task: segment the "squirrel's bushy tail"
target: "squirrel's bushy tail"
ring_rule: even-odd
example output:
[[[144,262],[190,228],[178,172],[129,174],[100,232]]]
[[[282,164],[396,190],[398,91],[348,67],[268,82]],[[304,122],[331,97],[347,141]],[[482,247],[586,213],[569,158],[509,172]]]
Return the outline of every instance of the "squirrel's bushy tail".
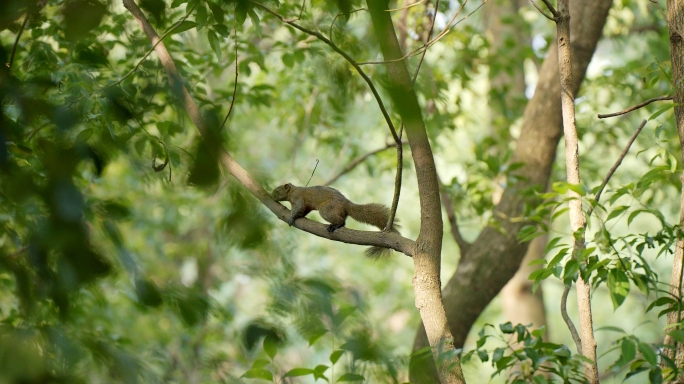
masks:
[[[382,230],[386,227],[390,214],[390,209],[383,205],[374,203],[361,205],[351,203],[347,211],[348,215],[357,221],[372,225]],[[391,252],[391,249],[377,246],[374,246],[367,249],[365,253],[367,257],[375,259],[383,258],[389,256]],[[400,227],[396,218],[390,232],[397,232]]]

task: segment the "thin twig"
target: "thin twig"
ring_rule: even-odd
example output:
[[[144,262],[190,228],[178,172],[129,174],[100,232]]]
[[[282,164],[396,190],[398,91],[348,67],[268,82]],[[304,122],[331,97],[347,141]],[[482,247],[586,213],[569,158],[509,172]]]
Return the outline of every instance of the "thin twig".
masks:
[[[529,0],[529,1],[543,16],[552,21],[553,21],[557,20],[553,17],[548,15],[538,6],[534,0]]]
[[[661,97],[656,97],[645,101],[641,103],[618,112],[605,114],[598,114],[598,118],[602,119],[616,116],[625,114],[641,108],[647,105],[656,101],[673,100],[673,96],[659,96]]]
[[[398,143],[401,141],[381,98],[370,78],[362,69],[356,61],[344,51],[331,41],[319,32],[308,29],[294,22],[288,20],[278,13],[266,6],[254,0],[250,0],[250,2],[289,25],[301,31],[317,38],[330,47],[339,54],[352,65],[367,83],[376,100],[394,139]]]
[[[20,38],[24,30],[28,20],[30,16],[31,15],[27,12],[24,20],[19,31],[18,32],[14,42],[10,58],[8,64],[7,62],[7,66],[10,71],[13,64],[13,63]]]
[[[391,9],[386,10],[386,12],[393,12],[411,8],[416,6],[426,1],[427,0],[419,0],[419,1],[402,7]]]
[[[234,87],[231,101],[230,105],[229,110],[220,127],[218,131],[221,131],[225,125],[228,119],[232,112],[236,97],[237,88],[239,72],[238,67],[239,69],[238,62],[238,46],[237,27],[237,23],[234,24],[235,46],[235,70]],[[236,11],[236,5],[235,6],[235,13]]]
[[[11,259],[12,259],[18,256],[29,249],[29,246],[24,246],[11,253],[6,256]]]
[[[623,160],[627,154],[632,144],[633,144],[637,137],[645,126],[648,120],[643,120],[636,130],[632,135],[630,139],[617,160],[606,176],[597,193],[595,199],[597,204],[605,187],[612,176],[620,165]],[[586,215],[589,217],[593,210],[593,206]]]
[[[351,162],[342,170],[334,176],[324,183],[322,185],[326,186],[330,185],[336,181],[341,177],[352,170],[368,158],[379,153],[388,149],[396,147],[396,143],[387,143],[385,146],[372,151],[358,157]],[[402,146],[408,144],[407,142],[402,142]]]
[[[422,46],[410,52],[399,58],[390,60],[362,62],[358,63],[358,65],[385,64],[402,61],[411,56],[418,54],[432,46],[459,24],[463,21],[468,18],[480,9],[489,0],[484,0],[477,8],[467,15],[453,24],[454,25],[449,26],[461,12],[465,6],[468,0],[465,0],[449,22],[447,23],[447,27],[443,30],[432,40],[431,40]]]
[[[461,235],[457,220],[455,213],[455,209],[448,194],[444,185],[440,179],[440,190],[441,200],[446,212],[451,228],[451,233],[460,250],[461,257],[466,254],[468,249],[470,245]]]
[[[431,24],[426,40],[426,44],[430,41],[431,37],[434,27],[438,11],[439,1],[440,0],[436,0],[434,12],[434,16],[433,16]],[[420,60],[417,66],[412,80],[412,83],[415,87],[415,83],[420,69],[425,57],[427,50],[426,48],[422,53]]]
[[[571,287],[566,285],[565,285],[563,293],[561,299],[561,315],[567,326],[576,345],[577,350],[580,355],[582,355],[582,344],[581,339],[574,325],[567,312],[567,300]]]
[[[553,15],[556,18],[560,16],[560,14],[553,6],[549,0],[542,0],[549,10]]]
[[[396,212],[400,196],[403,170],[403,142],[402,145],[397,145],[397,167],[395,175],[395,181],[392,205],[390,209],[390,214],[386,225],[384,229],[386,231],[390,231],[394,228],[394,224]],[[399,134],[400,140],[403,133],[404,126],[402,123]]]
[[[315,170],[316,170],[319,163],[319,159],[316,159],[316,164],[309,179],[306,184],[305,187],[309,184],[315,172]]]

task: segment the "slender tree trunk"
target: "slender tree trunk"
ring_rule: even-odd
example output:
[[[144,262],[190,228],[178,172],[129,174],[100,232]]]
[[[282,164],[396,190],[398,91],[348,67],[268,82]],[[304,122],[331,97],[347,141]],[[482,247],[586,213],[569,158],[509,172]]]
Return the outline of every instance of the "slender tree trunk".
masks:
[[[557,49],[555,45],[550,48],[539,74],[539,80],[533,97],[525,109],[521,133],[516,145],[512,161],[526,164],[517,173],[523,178],[505,190],[500,203],[496,206],[494,215],[503,229],[486,227],[461,259],[457,270],[444,289],[443,294],[444,304],[456,348],[462,347],[469,330],[479,315],[518,269],[528,247],[528,243],[520,244],[517,240],[518,230],[528,223],[505,220],[506,217],[518,217],[523,213],[524,205],[531,202],[522,196],[522,191],[535,186],[540,190],[547,184],[562,130]],[[575,33],[571,42],[573,50],[573,91],[577,92],[601,34],[612,1],[576,0],[571,3],[572,27]],[[411,383],[435,383],[436,369],[414,361],[411,365]],[[414,350],[420,349],[428,345],[422,325],[417,334]]]
[[[558,48],[562,111],[565,140],[566,170],[568,183],[577,185],[581,183],[580,175],[578,139],[575,116],[575,101],[572,76],[572,51],[570,43],[570,17],[569,0],[558,0],[558,12],[556,16],[557,32],[557,44]],[[595,384],[599,382],[597,365],[596,346],[593,330],[593,321],[591,309],[591,295],[590,284],[579,276],[576,282],[581,342],[581,354],[588,358],[592,362],[585,362],[585,375],[590,383]],[[573,234],[582,231],[581,235],[574,237],[573,255],[581,264],[580,255],[585,248],[585,239],[586,219],[582,207],[581,196],[570,189],[569,194],[573,199],[569,202],[571,227]]]
[[[674,109],[677,129],[679,137],[682,156],[684,162],[684,28],[684,0],[667,0],[667,20],[669,28],[669,36],[671,52],[672,70],[672,79],[674,94],[673,100],[676,105]],[[670,293],[681,300],[683,295],[682,286],[684,263],[684,242],[681,238],[677,240],[670,282]],[[674,347],[664,349],[665,354],[674,360],[677,367],[681,370],[684,366],[684,345],[673,340],[670,336],[665,336],[665,344]],[[684,312],[676,311],[668,313],[667,321],[668,326],[680,323]],[[680,215],[679,220],[680,230],[684,230],[684,188],[683,186],[680,201]],[[678,377],[673,379],[672,383],[684,383],[684,378]],[[684,186],[684,173],[680,177]],[[675,329],[682,329],[680,324]]]
[[[440,269],[443,229],[438,181],[433,156],[418,102],[405,61],[397,61],[386,64],[390,82],[389,89],[395,107],[404,123],[416,170],[421,213],[421,228],[416,244],[416,251],[413,256],[415,271],[413,281],[416,305],[424,322],[427,335],[435,360],[440,358],[440,353],[454,351],[453,338],[449,329],[441,295]],[[386,61],[402,57],[402,53],[390,15],[387,0],[367,0],[375,33]],[[444,359],[438,370],[440,383],[465,383],[457,357]]]

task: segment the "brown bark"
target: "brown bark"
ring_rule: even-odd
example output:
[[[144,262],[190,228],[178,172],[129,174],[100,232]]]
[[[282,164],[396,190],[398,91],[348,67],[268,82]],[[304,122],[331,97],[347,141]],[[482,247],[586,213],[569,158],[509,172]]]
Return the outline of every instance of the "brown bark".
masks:
[[[443,228],[438,181],[433,156],[418,102],[405,61],[394,61],[386,65],[389,78],[389,92],[404,124],[416,170],[421,214],[421,224],[419,236],[416,242],[416,251],[413,257],[415,271],[413,281],[415,296],[415,304],[420,313],[435,360],[439,359],[440,353],[453,351],[454,347],[441,297],[440,269]],[[390,15],[387,0],[368,0],[367,2],[376,36],[385,60],[392,60],[403,56]],[[464,383],[458,358],[454,357],[444,360],[438,368],[440,383]]]
[[[513,324],[521,324],[525,325],[532,324],[532,328],[539,328],[546,325],[546,313],[542,293],[542,286],[538,287],[537,291],[532,293],[533,282],[527,277],[540,266],[529,266],[531,261],[540,259],[544,257],[544,251],[547,241],[547,236],[541,236],[534,239],[531,243],[519,269],[513,277],[501,291],[502,308],[505,318]],[[544,337],[546,339],[547,331]]]
[[[547,184],[562,130],[557,48],[553,45],[541,68],[535,93],[525,109],[522,128],[512,161],[525,163],[518,174],[524,178],[505,189],[501,202],[496,206],[494,216],[499,220],[502,230],[487,226],[462,258],[458,268],[443,291],[444,304],[456,348],[461,348],[471,327],[479,315],[518,269],[528,247],[528,243],[520,244],[517,240],[517,232],[528,223],[511,221],[504,218],[519,217],[523,212],[524,204],[532,202],[523,196],[523,191],[531,187],[543,188]],[[573,91],[577,92],[601,34],[612,1],[577,0],[571,3],[572,29],[576,32],[571,41],[573,52]],[[411,365],[411,381],[415,383],[433,383],[435,375],[434,368],[415,364]],[[420,327],[413,350],[427,346],[424,330]]]
[[[572,50],[569,43],[571,38],[569,0],[558,0],[558,10],[556,16],[558,53],[561,90],[560,89],[565,140],[566,170],[568,183],[577,185],[581,183],[579,161],[578,137],[575,116],[575,106],[572,76]],[[584,362],[585,370],[585,376],[590,383],[595,384],[599,383],[596,350],[596,343],[593,331],[593,320],[591,310],[591,293],[590,284],[579,276],[576,283],[577,290],[578,310],[580,328],[581,348],[579,352],[592,362]],[[581,196],[577,192],[570,190],[569,195],[572,199],[569,203],[569,213],[572,232],[584,231],[586,227],[586,219],[582,210]],[[585,249],[585,239],[584,232],[579,236],[575,236],[573,251],[573,257],[579,258],[580,253]]]
[[[684,0],[667,0],[667,23],[668,21],[672,64],[673,100],[676,105],[674,109],[676,124],[680,142],[682,159],[684,160],[684,38],[682,34],[684,30]],[[676,245],[670,283],[670,293],[675,297],[682,299],[682,284],[684,265],[684,240],[678,239]],[[666,336],[664,341],[666,345],[674,346],[674,349],[666,348],[664,352],[673,359],[680,370],[684,367],[684,345],[673,340],[670,336]],[[668,326],[673,324],[680,323],[682,319],[682,311],[668,312],[667,321]],[[684,188],[683,186],[680,201],[680,215],[679,220],[680,230],[684,230]],[[684,377],[677,377],[671,382],[676,383],[684,383]],[[684,185],[684,173],[680,177]],[[681,329],[681,325],[676,328]]]
[[[546,315],[541,286],[533,294],[532,289],[533,283],[527,278],[537,267],[528,265],[531,261],[544,258],[544,250],[547,240],[547,236],[541,236],[534,239],[531,243],[519,269],[514,276],[501,291],[502,310],[505,318],[513,324],[532,324],[535,329],[546,325]],[[501,60],[499,57],[507,39],[512,39],[527,44],[531,41],[529,34],[522,28],[518,27],[516,22],[508,23],[503,23],[502,19],[507,17],[515,20],[521,5],[527,3],[521,1],[495,0],[483,8],[485,28],[485,33],[490,45],[490,56],[494,60]],[[525,91],[523,62],[515,63],[512,73],[508,71],[500,71],[495,74],[490,73],[490,93],[489,102],[493,117],[494,126],[498,126],[497,122],[512,122],[517,116],[515,99],[523,96]],[[521,44],[512,50],[514,57],[518,57],[524,48],[525,44]],[[495,205],[500,201],[501,193],[495,195]]]

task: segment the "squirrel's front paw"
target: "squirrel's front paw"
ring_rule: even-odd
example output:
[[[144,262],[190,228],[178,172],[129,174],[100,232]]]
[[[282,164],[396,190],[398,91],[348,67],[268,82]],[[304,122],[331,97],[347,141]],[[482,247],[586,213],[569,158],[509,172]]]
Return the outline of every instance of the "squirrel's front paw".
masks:
[[[292,226],[293,225],[295,220],[294,218],[289,218],[287,222],[289,226]]]

